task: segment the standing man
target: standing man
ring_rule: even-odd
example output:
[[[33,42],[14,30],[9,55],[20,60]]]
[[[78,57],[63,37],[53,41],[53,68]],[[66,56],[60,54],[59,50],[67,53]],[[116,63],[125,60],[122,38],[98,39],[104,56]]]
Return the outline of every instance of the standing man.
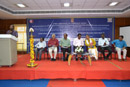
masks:
[[[36,60],[38,60],[38,52],[39,54],[39,60],[41,60],[42,50],[43,52],[46,46],[46,41],[45,43],[44,38],[40,38],[40,41],[35,45],[36,49],[35,50]]]
[[[51,61],[56,61],[57,51],[57,47],[59,46],[59,42],[58,41],[55,37],[55,34],[52,34],[52,38],[48,41],[49,53],[51,57]],[[54,51],[54,58],[52,55],[52,51]]]
[[[10,30],[9,30],[5,33],[9,34],[14,35],[12,36],[18,37],[18,32],[14,30],[14,25],[10,25]]]
[[[112,51],[109,45],[109,42],[107,38],[105,38],[105,34],[103,34],[105,33],[101,34],[101,38],[99,38],[98,45],[101,46],[101,51],[103,55],[105,61],[108,60],[110,55],[111,55]],[[105,56],[105,50],[108,50],[108,52],[107,56]]]
[[[82,38],[81,39],[81,34],[80,33],[77,35],[78,37],[74,39],[73,44],[75,49],[78,47],[83,47],[84,46],[84,42]],[[78,59],[76,54],[76,56],[76,62]],[[83,59],[83,55],[81,59],[82,61]]]
[[[67,53],[67,58],[65,60],[65,52],[71,53],[71,47],[70,49],[71,44],[70,46],[70,40],[66,37],[68,36],[65,32],[64,37],[64,38],[60,40],[60,43],[61,49],[63,52],[63,61],[68,60],[69,53],[68,55]]]
[[[126,49],[127,45],[125,41],[123,40],[124,36],[122,34],[121,36],[120,34],[119,39],[112,41],[112,43],[115,47],[117,52],[119,61],[121,61],[121,51],[123,51],[123,60],[126,61],[126,57],[127,51]]]

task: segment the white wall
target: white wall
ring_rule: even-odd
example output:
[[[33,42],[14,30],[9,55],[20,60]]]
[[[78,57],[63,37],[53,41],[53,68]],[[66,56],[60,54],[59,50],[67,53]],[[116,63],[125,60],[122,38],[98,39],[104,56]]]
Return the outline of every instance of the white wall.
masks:
[[[130,26],[125,26],[127,27],[120,27],[120,35],[123,35],[124,37],[125,42],[126,41],[128,47],[130,47]]]

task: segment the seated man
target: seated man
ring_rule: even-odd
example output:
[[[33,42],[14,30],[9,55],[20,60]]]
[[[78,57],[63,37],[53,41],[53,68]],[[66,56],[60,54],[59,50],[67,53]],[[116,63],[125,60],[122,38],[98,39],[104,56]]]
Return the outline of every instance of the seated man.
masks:
[[[108,60],[110,55],[111,55],[112,51],[112,50],[109,45],[109,42],[107,38],[106,39],[104,34],[101,34],[101,38],[99,38],[98,45],[101,46],[101,51],[103,55],[104,59],[104,60]],[[106,57],[105,54],[105,50],[109,50],[107,51],[109,52]]]
[[[35,45],[36,49],[35,50],[36,60],[38,60],[38,51],[39,53],[39,60],[41,60],[42,50],[43,52],[46,46],[46,41],[45,43],[44,38],[40,38],[40,41]]]
[[[51,61],[56,61],[57,51],[57,47],[59,46],[59,42],[58,41],[55,37],[55,34],[52,34],[52,38],[48,41],[48,47],[50,48],[48,48],[50,56],[51,56]],[[54,51],[54,58],[52,55],[52,51]]]
[[[18,32],[14,30],[14,25],[10,25],[10,30],[9,30],[5,33],[9,34],[14,35],[12,36],[18,37]]]
[[[82,38],[81,39],[81,35],[80,32],[77,36],[79,37],[75,38],[73,42],[74,48],[81,47],[85,46],[84,45],[84,42]],[[76,56],[76,62],[78,59],[76,54]],[[83,58],[80,59],[83,60]],[[83,57],[83,56],[82,55],[82,57]]]
[[[112,45],[113,43],[115,47],[117,52],[119,61],[121,61],[121,51],[123,51],[123,60],[126,61],[126,57],[127,51],[126,49],[127,45],[125,41],[123,40],[124,36],[120,35],[119,38],[119,39],[112,41]]]
[[[67,58],[65,60],[65,52],[66,52],[70,53],[71,51],[70,45],[71,47],[70,42],[70,40],[66,37],[68,36],[65,32],[64,37],[65,38],[61,39],[60,43],[61,49],[63,52],[63,61],[68,60],[69,53],[68,55],[67,53]]]

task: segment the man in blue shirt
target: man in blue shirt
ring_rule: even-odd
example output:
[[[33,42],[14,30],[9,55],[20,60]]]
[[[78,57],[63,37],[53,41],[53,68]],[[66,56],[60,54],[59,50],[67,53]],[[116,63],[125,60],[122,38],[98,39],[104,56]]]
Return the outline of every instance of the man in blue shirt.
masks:
[[[119,39],[112,41],[112,43],[115,47],[118,54],[118,58],[120,62],[121,60],[121,51],[123,51],[123,60],[126,61],[126,57],[127,51],[126,49],[127,45],[125,41],[123,40],[124,36],[122,34],[121,36],[120,34]]]

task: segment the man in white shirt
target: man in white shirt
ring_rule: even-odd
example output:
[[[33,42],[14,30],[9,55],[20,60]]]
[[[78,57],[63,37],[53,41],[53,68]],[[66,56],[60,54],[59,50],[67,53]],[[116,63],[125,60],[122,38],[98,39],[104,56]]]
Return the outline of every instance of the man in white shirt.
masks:
[[[81,39],[81,34],[80,33],[77,35],[78,37],[74,39],[73,43],[74,47],[74,51],[76,47],[83,47],[84,46],[84,42],[82,38]],[[76,57],[76,62],[78,59],[76,55]],[[83,60],[83,58],[80,59]],[[83,56],[82,55],[82,57],[83,57]]]
[[[108,60],[110,55],[111,55],[112,51],[112,50],[109,45],[109,42],[107,38],[105,38],[105,34],[101,34],[101,38],[99,38],[98,44],[101,48],[101,51],[103,55],[104,59],[104,60]],[[108,52],[107,56],[105,56],[105,50],[108,50]]]
[[[38,60],[38,52],[39,54],[39,60],[41,60],[42,50],[43,52],[46,46],[46,41],[45,43],[44,38],[40,38],[40,41],[35,45],[36,49],[35,50],[36,60]]]

